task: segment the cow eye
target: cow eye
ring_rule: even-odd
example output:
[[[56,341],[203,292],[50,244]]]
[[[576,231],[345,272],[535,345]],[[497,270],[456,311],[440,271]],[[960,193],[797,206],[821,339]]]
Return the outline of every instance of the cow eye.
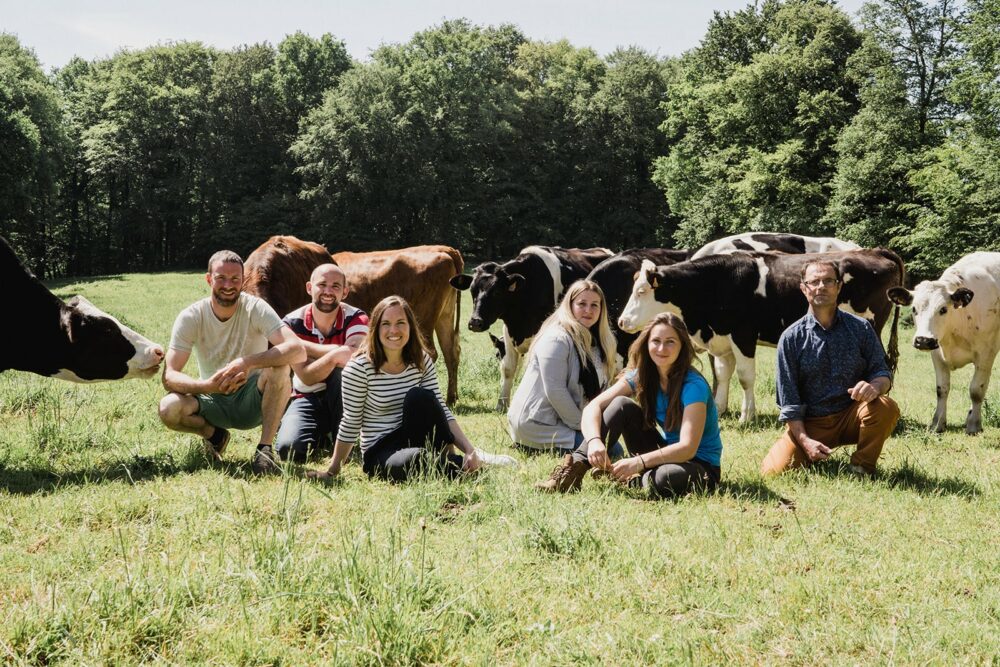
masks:
[[[941,315],[945,315],[947,312],[947,307],[942,307],[941,309],[940,307],[939,314]]]

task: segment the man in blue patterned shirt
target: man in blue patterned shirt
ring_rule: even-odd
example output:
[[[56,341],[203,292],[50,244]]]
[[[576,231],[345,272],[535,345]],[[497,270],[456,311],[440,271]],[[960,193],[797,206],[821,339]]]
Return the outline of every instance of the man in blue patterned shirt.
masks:
[[[767,476],[827,459],[835,447],[856,443],[858,447],[851,457],[850,471],[868,477],[875,473],[878,458],[899,417],[899,406],[886,395],[892,384],[881,341],[868,321],[838,309],[841,280],[838,266],[832,262],[818,261],[804,266],[800,284],[809,306],[807,314],[786,329],[778,342],[777,399],[780,409],[779,419],[787,425],[785,431],[762,462],[761,472]]]

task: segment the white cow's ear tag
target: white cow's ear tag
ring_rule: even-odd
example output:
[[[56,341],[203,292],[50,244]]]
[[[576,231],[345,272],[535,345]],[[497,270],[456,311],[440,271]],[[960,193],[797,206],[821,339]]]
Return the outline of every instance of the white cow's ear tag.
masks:
[[[659,282],[657,277],[653,277],[651,281],[651,285],[653,289],[657,289],[659,286]]]

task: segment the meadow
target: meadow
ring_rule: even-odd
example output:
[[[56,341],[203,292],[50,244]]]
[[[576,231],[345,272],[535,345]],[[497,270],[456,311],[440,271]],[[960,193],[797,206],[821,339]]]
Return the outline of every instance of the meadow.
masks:
[[[849,447],[815,468],[765,480],[758,475],[759,462],[777,436],[773,349],[759,352],[756,422],[741,426],[733,413],[723,418],[723,486],[714,494],[658,502],[588,478],[581,493],[555,497],[536,494],[531,487],[556,463],[552,457],[513,453],[503,416],[493,411],[500,374],[486,335],[469,333],[463,324],[459,419],[475,444],[489,451],[514,454],[522,465],[455,482],[430,477],[404,486],[368,481],[354,461],[334,485],[306,482],[295,468],[278,477],[255,478],[248,465],[257,433],[237,433],[222,465],[207,462],[198,439],[164,430],[154,408],[164,392],[158,380],[77,385],[15,372],[0,374],[0,659],[7,664],[94,664],[187,663],[230,665],[369,664],[1000,664],[1000,381],[989,392],[982,435],[964,435],[969,368],[955,374],[947,433],[928,433],[935,392],[930,358],[909,346],[912,330],[901,330],[901,362],[893,394],[904,412],[898,434],[886,445],[877,479],[859,479],[846,472]],[[51,285],[61,297],[80,293],[150,338],[166,345],[175,314],[208,291],[199,273],[127,274]],[[465,294],[463,321],[472,308]]]

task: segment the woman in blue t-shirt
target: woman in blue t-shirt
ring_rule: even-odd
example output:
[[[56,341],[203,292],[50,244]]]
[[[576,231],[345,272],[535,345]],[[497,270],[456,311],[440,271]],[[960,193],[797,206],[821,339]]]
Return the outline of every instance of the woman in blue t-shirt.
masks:
[[[618,381],[591,401],[584,410],[581,422],[584,442],[552,472],[549,479],[536,485],[541,490],[562,492],[578,489],[587,470],[592,467],[604,471],[622,483],[639,484],[657,496],[677,496],[696,490],[713,490],[719,483],[722,446],[717,411],[708,382],[692,365],[695,354],[686,326],[679,317],[671,313],[660,313],[648,324],[630,348],[628,366]],[[621,435],[631,455],[612,464],[607,454],[607,446],[616,442]]]

